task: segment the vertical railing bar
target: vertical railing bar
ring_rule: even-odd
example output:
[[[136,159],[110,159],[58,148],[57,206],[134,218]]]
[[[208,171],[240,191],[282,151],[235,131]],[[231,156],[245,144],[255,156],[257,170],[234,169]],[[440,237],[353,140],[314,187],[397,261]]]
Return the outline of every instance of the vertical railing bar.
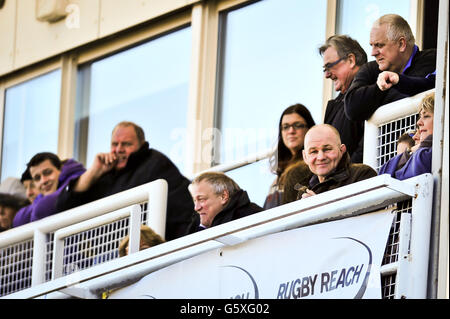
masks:
[[[131,210],[129,222],[129,239],[128,254],[132,254],[139,251],[140,243],[140,226],[141,210],[140,205],[132,205]]]
[[[409,266],[409,247],[411,236],[411,214],[406,212],[401,214],[399,234],[398,238],[399,242],[398,263],[396,279],[395,292],[395,299],[400,299],[408,297],[409,276],[410,274],[408,266]]]
[[[38,229],[34,230],[33,242],[32,265],[32,277],[31,286],[35,286],[44,282],[45,282],[45,272],[46,250],[46,234]]]

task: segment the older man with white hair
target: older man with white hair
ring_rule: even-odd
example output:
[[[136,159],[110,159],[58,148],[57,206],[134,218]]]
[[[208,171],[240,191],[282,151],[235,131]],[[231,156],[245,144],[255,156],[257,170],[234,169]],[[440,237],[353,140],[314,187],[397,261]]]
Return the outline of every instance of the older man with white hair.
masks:
[[[345,97],[345,111],[348,118],[354,121],[367,120],[382,105],[434,88],[435,84],[436,58],[436,49],[431,49],[420,51],[417,46],[409,24],[400,15],[388,14],[381,17],[375,21],[370,33],[370,44],[372,48],[372,55],[376,59],[363,65],[355,77]]]
[[[250,201],[246,191],[242,190],[235,181],[223,173],[217,172],[205,172],[196,177],[189,186],[189,190],[193,200],[195,210],[198,214],[193,220],[190,227],[190,233],[222,224],[234,220],[254,214],[263,210],[260,206]]]

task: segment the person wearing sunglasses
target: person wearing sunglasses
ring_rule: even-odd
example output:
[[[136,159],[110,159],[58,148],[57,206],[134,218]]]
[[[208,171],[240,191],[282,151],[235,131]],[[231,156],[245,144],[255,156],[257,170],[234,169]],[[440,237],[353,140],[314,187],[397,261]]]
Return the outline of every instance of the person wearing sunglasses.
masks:
[[[347,147],[347,151],[353,163],[362,163],[363,159],[363,147],[364,121],[351,121],[346,117],[344,107],[344,96],[361,66],[367,62],[367,55],[358,42],[350,37],[345,35],[333,35],[319,48],[319,52],[323,58],[324,65],[323,70],[325,78],[333,80],[334,90],[340,94],[334,99],[328,100],[323,123],[333,125],[338,131],[341,137],[342,141]]]

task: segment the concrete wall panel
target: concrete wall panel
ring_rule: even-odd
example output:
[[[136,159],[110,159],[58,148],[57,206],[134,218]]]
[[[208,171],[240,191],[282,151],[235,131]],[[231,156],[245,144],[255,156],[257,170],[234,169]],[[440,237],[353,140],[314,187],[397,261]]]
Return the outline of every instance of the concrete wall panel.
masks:
[[[36,19],[36,2],[31,0],[17,0],[17,27],[16,46],[14,66],[15,69],[19,68],[61,53],[85,43],[95,40],[98,36],[99,24],[98,20],[99,14],[99,0],[72,0],[66,8],[68,15],[64,19],[51,23],[44,21],[40,21]]]
[[[0,74],[6,73],[13,69],[14,59],[14,46],[15,34],[16,2],[14,1],[6,1],[2,9],[0,9]]]

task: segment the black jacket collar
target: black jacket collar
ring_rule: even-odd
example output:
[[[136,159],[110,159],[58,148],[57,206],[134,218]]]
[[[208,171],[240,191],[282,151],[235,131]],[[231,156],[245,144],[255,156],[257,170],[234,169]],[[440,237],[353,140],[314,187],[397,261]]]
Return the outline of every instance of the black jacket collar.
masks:
[[[348,168],[351,162],[348,152],[345,152],[338,164],[336,168],[329,173],[326,177],[323,183],[329,182],[330,181],[334,181],[339,182],[348,178],[349,174]],[[314,175],[311,179],[309,183],[311,187],[311,188],[315,186],[320,183],[317,175]]]
[[[149,148],[149,144],[148,142],[144,142],[144,144],[135,152],[131,153],[129,157],[126,166],[122,169],[118,171],[114,169],[113,173],[115,175],[120,175],[124,172],[135,169],[139,164],[151,154],[151,149]]]

